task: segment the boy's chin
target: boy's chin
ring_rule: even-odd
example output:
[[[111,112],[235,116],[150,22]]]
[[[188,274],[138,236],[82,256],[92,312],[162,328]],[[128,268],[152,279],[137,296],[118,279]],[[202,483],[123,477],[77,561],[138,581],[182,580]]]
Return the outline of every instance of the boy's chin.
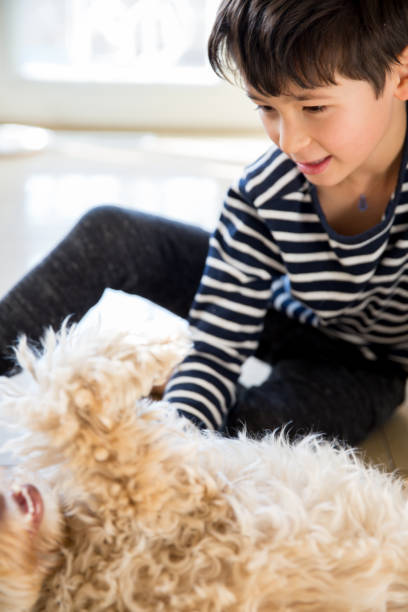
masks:
[[[335,187],[339,185],[341,181],[338,176],[334,176],[334,173],[326,172],[319,175],[306,175],[309,182],[317,187],[320,186],[329,188],[330,187]]]

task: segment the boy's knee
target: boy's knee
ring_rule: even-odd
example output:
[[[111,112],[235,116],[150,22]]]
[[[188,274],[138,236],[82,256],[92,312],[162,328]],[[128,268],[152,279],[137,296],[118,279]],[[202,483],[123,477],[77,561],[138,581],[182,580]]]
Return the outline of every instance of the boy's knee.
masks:
[[[93,207],[82,216],[77,224],[82,225],[96,227],[109,227],[118,223],[118,220],[122,218],[123,212],[120,208],[114,205],[104,204]]]
[[[106,243],[110,244],[113,243],[120,244],[119,240],[123,239],[125,232],[126,224],[126,214],[125,210],[113,205],[98,205],[86,212],[79,220],[68,237],[68,239],[91,244],[96,243],[101,244]]]
[[[100,205],[91,209],[81,216],[71,230],[57,247],[58,252],[63,252],[67,249],[77,255],[86,253],[95,248],[102,254],[104,250],[113,244],[117,244],[123,234],[123,221],[120,208],[112,205]]]

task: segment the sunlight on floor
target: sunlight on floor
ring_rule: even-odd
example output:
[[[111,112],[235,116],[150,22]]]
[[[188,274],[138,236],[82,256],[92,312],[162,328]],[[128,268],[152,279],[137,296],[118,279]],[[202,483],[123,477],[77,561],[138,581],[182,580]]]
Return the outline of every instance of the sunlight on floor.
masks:
[[[243,166],[258,157],[266,147],[266,141],[260,138],[244,139],[168,137],[136,133],[60,132],[51,134],[49,146],[41,153],[21,155],[16,154],[0,155],[0,185],[2,196],[0,211],[2,258],[0,264],[0,294],[4,294],[17,279],[55,244],[84,212],[97,204],[110,203],[122,205],[198,225],[210,231],[214,227],[225,192],[231,182],[239,177]]]

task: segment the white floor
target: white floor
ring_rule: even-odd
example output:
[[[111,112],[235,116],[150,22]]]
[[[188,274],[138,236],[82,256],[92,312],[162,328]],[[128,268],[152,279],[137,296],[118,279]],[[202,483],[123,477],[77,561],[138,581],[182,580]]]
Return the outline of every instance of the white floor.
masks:
[[[0,155],[0,295],[4,294],[16,280],[59,240],[84,211],[99,203],[116,203],[198,224],[210,230],[214,226],[225,191],[232,180],[238,177],[244,164],[253,161],[266,147],[266,140],[254,138],[245,139],[168,137],[134,133],[63,133],[54,134],[48,147],[42,152],[29,155]]]

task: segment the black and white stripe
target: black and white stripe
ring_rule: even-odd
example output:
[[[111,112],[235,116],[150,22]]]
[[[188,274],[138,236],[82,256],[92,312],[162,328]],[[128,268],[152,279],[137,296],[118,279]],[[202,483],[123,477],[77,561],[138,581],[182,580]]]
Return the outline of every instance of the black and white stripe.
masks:
[[[257,348],[267,308],[274,308],[304,323],[319,327],[331,335],[355,344],[368,359],[375,359],[377,351],[408,369],[408,157],[406,144],[398,188],[380,224],[366,232],[355,236],[341,236],[329,227],[319,204],[316,191],[287,156],[277,149],[271,149],[247,169],[245,176],[228,193],[218,225],[211,239],[204,275],[190,312],[190,319],[194,348],[168,385],[165,396],[185,415],[204,427],[219,428],[235,398],[235,388],[242,364]]]

